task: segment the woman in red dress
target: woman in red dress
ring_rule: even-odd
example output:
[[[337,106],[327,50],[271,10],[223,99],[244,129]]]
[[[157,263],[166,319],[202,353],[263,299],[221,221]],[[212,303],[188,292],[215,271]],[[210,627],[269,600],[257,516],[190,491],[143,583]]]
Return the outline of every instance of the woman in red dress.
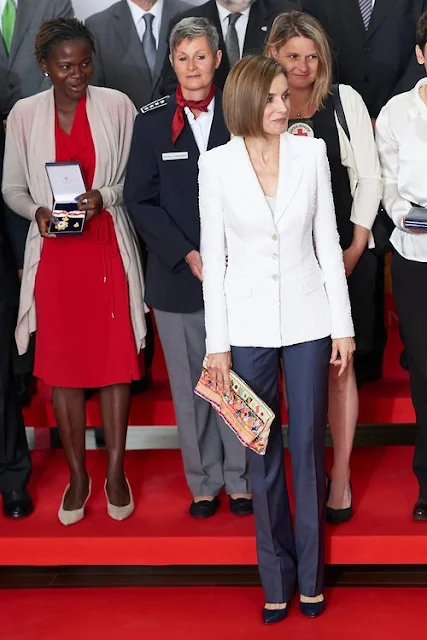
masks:
[[[85,466],[85,409],[84,388],[99,387],[108,458],[108,465],[105,488],[109,516],[120,521],[131,515],[134,507],[132,493],[124,472],[124,454],[130,402],[130,382],[140,377],[137,353],[144,345],[145,336],[142,273],[133,232],[124,209],[122,197],[124,174],[132,132],[135,110],[129,99],[119,92],[89,86],[92,75],[93,37],[82,23],[74,19],[59,19],[45,22],[41,27],[36,40],[36,54],[42,69],[51,79],[54,89],[19,102],[12,112],[6,156],[5,195],[14,211],[35,220],[27,240],[23,288],[17,331],[17,339],[28,315],[31,333],[31,306],[28,302],[29,288],[35,304],[36,344],[35,375],[53,387],[53,404],[62,442],[70,471],[70,482],[65,491],[58,516],[63,525],[73,524],[84,517],[84,508],[91,491],[91,482]],[[52,216],[51,200],[46,199],[45,161],[48,152],[54,154],[50,161],[80,163],[87,190],[77,201],[78,209],[88,212],[83,234],[59,237],[48,232]],[[27,186],[19,193],[18,168],[26,176]],[[39,153],[33,158],[35,147]]]

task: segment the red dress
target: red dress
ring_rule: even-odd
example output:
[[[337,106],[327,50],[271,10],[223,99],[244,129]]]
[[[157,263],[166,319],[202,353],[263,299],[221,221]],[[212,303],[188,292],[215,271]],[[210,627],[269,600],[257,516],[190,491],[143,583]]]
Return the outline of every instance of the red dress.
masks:
[[[52,386],[82,388],[99,387],[129,382],[140,377],[136,347],[130,315],[128,285],[111,216],[105,209],[87,222],[81,236],[71,236],[44,240],[35,286],[36,319],[37,323],[35,365],[34,375]],[[57,117],[55,125],[56,147],[56,160],[65,162],[76,161],[80,163],[87,188],[91,189],[95,171],[96,155],[86,110],[86,98],[80,101],[77,108],[71,134],[67,135],[59,125]]]

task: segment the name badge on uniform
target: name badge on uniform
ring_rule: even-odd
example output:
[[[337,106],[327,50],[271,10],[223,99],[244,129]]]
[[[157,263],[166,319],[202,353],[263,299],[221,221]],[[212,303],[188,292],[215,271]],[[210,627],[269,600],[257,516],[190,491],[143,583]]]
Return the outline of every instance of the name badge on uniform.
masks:
[[[186,160],[190,157],[187,151],[182,151],[184,152],[172,152],[162,153],[162,160],[165,161],[182,160]]]

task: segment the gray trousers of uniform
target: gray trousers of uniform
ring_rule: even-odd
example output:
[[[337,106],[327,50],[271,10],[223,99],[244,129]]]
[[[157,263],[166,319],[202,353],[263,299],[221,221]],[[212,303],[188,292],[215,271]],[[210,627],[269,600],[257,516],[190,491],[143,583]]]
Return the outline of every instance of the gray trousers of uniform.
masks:
[[[165,357],[172,393],[186,479],[193,496],[217,496],[224,485],[227,494],[248,493],[249,487],[246,450],[222,419],[215,412],[207,402],[194,394],[194,389],[201,375],[203,360],[206,352],[205,341],[204,310],[186,314],[166,312],[154,309],[157,327]]]

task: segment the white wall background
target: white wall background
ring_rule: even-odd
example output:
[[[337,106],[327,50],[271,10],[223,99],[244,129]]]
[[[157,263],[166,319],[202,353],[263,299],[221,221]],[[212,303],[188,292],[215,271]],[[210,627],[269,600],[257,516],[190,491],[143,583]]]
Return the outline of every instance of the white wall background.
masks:
[[[79,19],[85,19],[91,15],[106,8],[110,6],[114,3],[114,0],[72,0],[72,1],[76,15]]]
[[[76,15],[79,19],[83,20],[92,15],[114,4],[116,0],[72,0]],[[188,4],[199,5],[207,1],[208,0],[185,0]]]

